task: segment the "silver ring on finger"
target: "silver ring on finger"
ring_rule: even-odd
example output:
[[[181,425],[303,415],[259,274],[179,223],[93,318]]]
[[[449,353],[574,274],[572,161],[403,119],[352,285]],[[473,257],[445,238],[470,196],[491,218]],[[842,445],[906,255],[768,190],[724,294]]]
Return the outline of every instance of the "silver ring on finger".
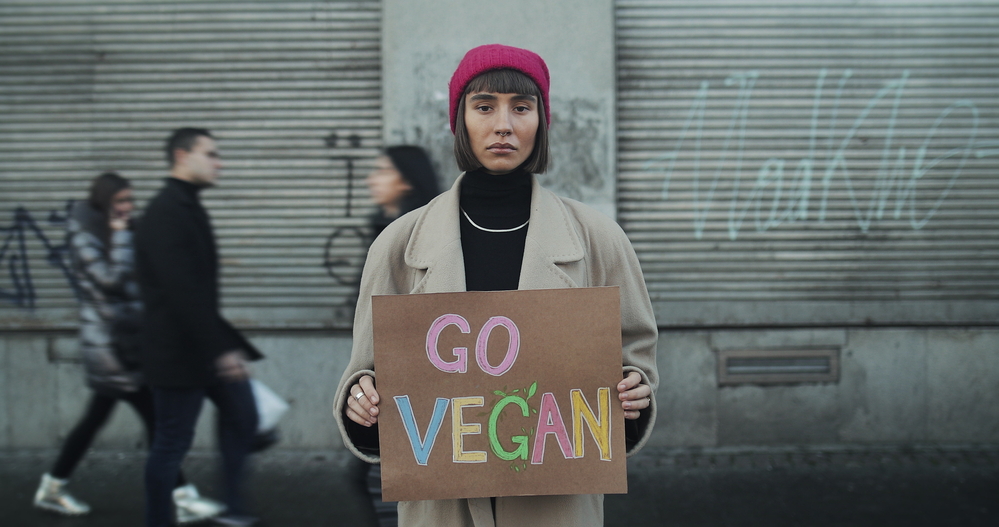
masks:
[[[354,396],[358,401],[362,398],[364,397],[364,392],[362,391],[354,395]]]

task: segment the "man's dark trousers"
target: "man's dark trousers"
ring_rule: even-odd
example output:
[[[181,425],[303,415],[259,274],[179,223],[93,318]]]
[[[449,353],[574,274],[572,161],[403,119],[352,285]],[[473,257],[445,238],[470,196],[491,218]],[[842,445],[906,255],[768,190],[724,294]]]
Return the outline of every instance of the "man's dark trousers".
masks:
[[[246,514],[239,497],[240,478],[257,418],[250,390],[245,382],[227,386],[219,376],[218,358],[238,350],[248,360],[259,360],[263,355],[221,315],[219,255],[209,216],[198,197],[202,187],[170,176],[161,190],[149,203],[135,233],[136,270],[144,305],[142,329],[142,371],[154,394],[157,428],[147,466],[147,527],[161,527],[170,524],[173,511],[169,478],[173,477],[192,441],[196,421],[204,398],[213,399],[220,416],[219,432],[227,499],[232,514]]]
[[[247,513],[240,490],[244,467],[251,450],[258,419],[256,408],[249,382],[245,381],[221,382],[202,388],[175,388],[153,387],[156,422],[156,431],[145,472],[146,500],[146,527],[167,527],[173,525],[174,515],[172,493],[180,466],[193,441],[195,426],[205,398],[211,399],[217,409],[219,442],[223,464],[223,474],[226,492],[225,501],[228,514],[241,515]]]

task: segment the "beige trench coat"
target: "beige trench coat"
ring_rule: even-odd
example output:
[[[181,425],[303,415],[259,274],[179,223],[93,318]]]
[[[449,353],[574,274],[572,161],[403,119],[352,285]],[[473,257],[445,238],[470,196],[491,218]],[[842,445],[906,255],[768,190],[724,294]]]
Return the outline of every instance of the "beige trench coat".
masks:
[[[539,185],[535,177],[533,181],[530,219],[519,286],[520,290],[607,286],[620,286],[624,372],[637,371],[655,392],[659,380],[655,364],[657,327],[639,263],[629,240],[615,222],[579,202],[559,197]],[[371,295],[465,291],[465,284],[459,225],[459,188],[463,175],[451,188],[424,207],[395,220],[372,244],[364,267],[354,325],[353,349],[350,362],[339,384],[334,411],[344,442],[355,455],[368,462],[379,463],[378,457],[366,454],[357,449],[345,424],[344,409],[351,386],[364,374],[374,376],[371,307]],[[572,495],[564,496],[498,497],[494,522],[490,498],[401,502],[398,506],[401,527],[519,527],[536,525],[576,527],[603,526],[603,495]],[[632,455],[646,443],[656,418],[655,396],[639,420],[639,440],[627,454]]]

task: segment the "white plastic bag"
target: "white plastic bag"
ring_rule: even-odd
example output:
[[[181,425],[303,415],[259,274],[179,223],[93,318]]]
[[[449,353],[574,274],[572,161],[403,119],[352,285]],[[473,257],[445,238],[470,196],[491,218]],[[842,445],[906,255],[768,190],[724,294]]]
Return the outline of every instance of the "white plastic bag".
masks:
[[[275,429],[279,420],[289,408],[288,403],[279,396],[272,390],[259,380],[251,378],[250,382],[254,397],[258,413],[258,422],[257,433],[263,433]]]

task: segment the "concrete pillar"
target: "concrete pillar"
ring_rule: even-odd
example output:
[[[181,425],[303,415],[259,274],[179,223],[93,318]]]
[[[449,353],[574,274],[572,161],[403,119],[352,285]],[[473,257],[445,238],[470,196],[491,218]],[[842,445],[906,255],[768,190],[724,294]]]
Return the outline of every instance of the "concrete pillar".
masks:
[[[559,194],[578,199],[613,217],[615,213],[615,60],[613,2],[609,0],[581,2],[537,2],[529,0],[512,0],[500,3],[462,0],[442,0],[435,2],[414,2],[403,0],[383,0],[383,72],[384,144],[411,143],[426,147],[433,157],[446,187],[459,175],[452,154],[452,135],[449,128],[447,84],[455,68],[466,51],[477,45],[499,43],[530,49],[544,58],[551,72],[552,127],[551,136],[554,169],[540,178],[544,185]]]

